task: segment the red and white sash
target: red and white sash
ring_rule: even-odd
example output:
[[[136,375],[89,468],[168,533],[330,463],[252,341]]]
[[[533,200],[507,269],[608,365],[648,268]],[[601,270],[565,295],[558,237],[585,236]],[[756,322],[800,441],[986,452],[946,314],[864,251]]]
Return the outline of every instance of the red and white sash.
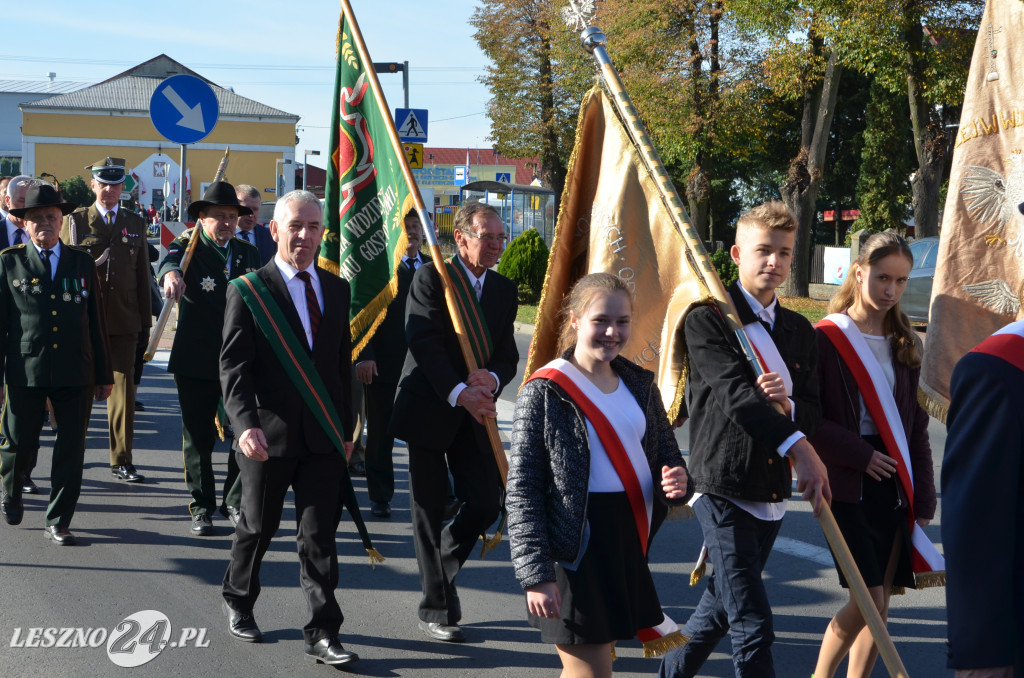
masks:
[[[893,393],[879,363],[852,320],[846,314],[830,314],[815,326],[824,332],[835,347],[853,375],[865,404],[884,443],[889,456],[896,462],[898,477],[908,498],[908,521],[913,549],[912,562],[915,574],[941,572],[945,570],[944,559],[916,521],[914,511],[914,479],[907,438]]]
[[[785,384],[787,396],[792,397],[793,391],[792,377],[773,339],[759,320],[755,321],[744,326],[744,330],[749,338],[762,365],[767,372],[774,372],[780,375]]]
[[[635,468],[622,442],[622,438],[614,425],[584,391],[594,386],[580,372],[564,359],[556,359],[533,373],[528,381],[536,379],[549,379],[563,389],[570,398],[580,409],[595,431],[625,489],[644,555],[646,557],[649,543],[653,497],[646,497]],[[657,626],[639,630],[637,636],[643,643],[646,657],[660,656],[672,648],[684,645],[689,639],[682,635],[678,626],[668,615],[663,613],[663,621]]]
[[[971,352],[977,352],[995,356],[1000,358],[1024,372],[1024,320],[1011,323],[997,331],[974,348]]]

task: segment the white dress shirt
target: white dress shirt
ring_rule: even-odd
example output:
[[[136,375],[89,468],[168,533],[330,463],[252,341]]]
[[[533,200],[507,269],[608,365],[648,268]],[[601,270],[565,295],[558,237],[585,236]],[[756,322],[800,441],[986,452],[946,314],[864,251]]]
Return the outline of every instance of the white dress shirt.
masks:
[[[471,288],[476,289],[478,281],[481,287],[480,297],[482,295],[482,288],[487,271],[487,268],[479,277],[475,276],[464,264],[463,269],[466,274]],[[458,383],[451,391],[448,396],[447,401],[452,407],[456,407],[458,396],[469,386],[465,383]],[[494,379],[496,386],[492,391],[495,395],[500,387],[500,381],[497,375],[493,372],[489,372]]]
[[[285,281],[290,295],[303,327],[309,347],[313,348],[313,338],[306,296],[305,282],[296,275],[300,272],[281,258],[280,254],[276,254],[274,260]],[[309,273],[312,286],[316,296],[322,313],[324,306],[322,287],[314,264],[311,263],[304,271]]]

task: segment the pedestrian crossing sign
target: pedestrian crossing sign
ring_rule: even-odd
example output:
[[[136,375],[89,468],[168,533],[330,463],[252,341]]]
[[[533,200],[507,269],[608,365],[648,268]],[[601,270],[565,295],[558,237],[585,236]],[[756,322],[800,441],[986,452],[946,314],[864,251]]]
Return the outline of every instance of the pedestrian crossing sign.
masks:
[[[428,113],[427,109],[404,109],[400,108],[396,109],[395,120],[399,137],[404,142],[412,142],[423,143],[427,142]]]

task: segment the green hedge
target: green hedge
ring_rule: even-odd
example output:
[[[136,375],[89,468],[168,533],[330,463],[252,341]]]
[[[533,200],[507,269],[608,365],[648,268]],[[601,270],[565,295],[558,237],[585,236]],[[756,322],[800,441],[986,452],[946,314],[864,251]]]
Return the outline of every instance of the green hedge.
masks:
[[[519,302],[533,304],[539,300],[546,272],[549,252],[540,234],[534,229],[529,229],[513,240],[503,254],[498,266],[498,272],[517,283],[519,291]]]

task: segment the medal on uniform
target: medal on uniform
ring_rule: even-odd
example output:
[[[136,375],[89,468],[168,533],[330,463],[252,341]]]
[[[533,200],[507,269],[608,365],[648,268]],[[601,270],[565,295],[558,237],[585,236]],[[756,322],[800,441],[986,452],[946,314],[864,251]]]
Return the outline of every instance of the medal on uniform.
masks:
[[[81,303],[82,299],[83,298],[79,295],[75,295],[74,299],[75,301],[75,303]]]
[[[63,301],[68,302],[71,300],[71,295],[69,289],[69,282],[66,278],[61,281],[63,291],[63,296],[62,294]]]
[[[202,291],[210,292],[214,291],[215,287],[215,281],[212,276],[207,276],[202,279],[200,283]]]
[[[40,294],[42,290],[39,282],[39,278],[33,278],[31,282],[32,284],[32,294]]]
[[[123,236],[122,238],[122,242],[126,244],[127,244],[128,240],[127,236]]]
[[[63,294],[63,299],[66,303],[67,302],[71,301],[71,296],[70,292],[66,291]]]
[[[89,293],[85,286],[85,280],[86,279],[82,278],[78,280],[80,286],[76,289],[81,290],[81,294],[82,298],[88,298]]]
[[[18,279],[13,279],[12,281],[12,285],[16,288],[20,288],[22,281]]]

